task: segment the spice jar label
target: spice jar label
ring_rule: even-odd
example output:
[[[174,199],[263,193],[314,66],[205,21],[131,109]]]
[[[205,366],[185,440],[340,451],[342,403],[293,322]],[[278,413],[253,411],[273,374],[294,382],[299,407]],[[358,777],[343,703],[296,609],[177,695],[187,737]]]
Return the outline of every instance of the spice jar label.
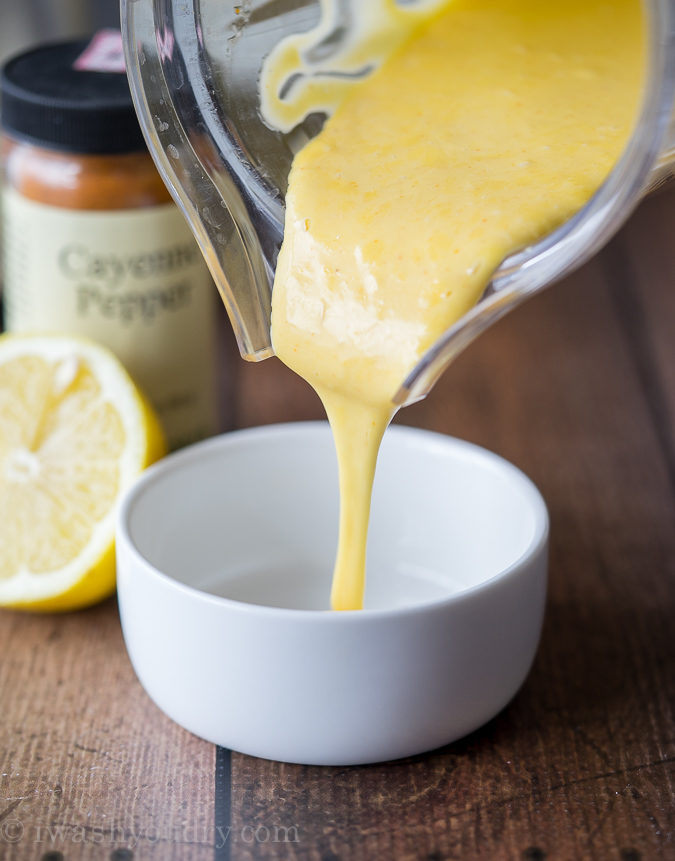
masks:
[[[173,447],[210,435],[217,429],[216,386],[213,356],[216,351],[215,308],[217,294],[199,250],[178,208],[172,203],[153,208],[107,211],[84,211],[61,209],[27,199],[9,187],[3,194],[4,294],[6,329],[14,331],[58,331],[89,336],[112,349],[155,404]]]
[[[105,72],[114,72],[124,74],[126,70],[121,31],[112,29],[105,29],[97,32],[91,40],[84,51],[73,63],[73,68],[82,71]]]

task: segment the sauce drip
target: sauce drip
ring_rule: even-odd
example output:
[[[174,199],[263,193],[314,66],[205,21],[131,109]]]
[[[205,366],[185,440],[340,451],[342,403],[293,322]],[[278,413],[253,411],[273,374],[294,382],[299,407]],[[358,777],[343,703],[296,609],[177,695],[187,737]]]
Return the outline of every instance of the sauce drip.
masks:
[[[394,52],[373,75],[352,88],[319,134],[296,155],[290,176],[284,237],[273,290],[272,339],[278,357],[315,387],[325,406],[334,433],[339,463],[341,506],[339,542],[331,599],[333,609],[357,609],[363,606],[367,530],[373,477],[379,444],[395,409],[391,398],[423,352],[478,301],[494,270],[507,255],[551,232],[584,205],[616,163],[634,125],[643,85],[645,44],[644,25],[639,0],[568,0],[544,3],[539,0],[455,0]]]

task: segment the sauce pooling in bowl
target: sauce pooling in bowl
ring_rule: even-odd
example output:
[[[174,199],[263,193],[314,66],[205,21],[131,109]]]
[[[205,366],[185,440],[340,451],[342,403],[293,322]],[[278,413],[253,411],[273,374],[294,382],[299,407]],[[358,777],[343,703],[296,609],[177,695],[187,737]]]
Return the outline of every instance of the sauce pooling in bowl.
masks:
[[[509,254],[551,232],[585,204],[616,163],[635,123],[644,81],[645,31],[639,0],[454,0],[347,96],[319,134],[295,158],[289,179],[284,240],[277,266],[272,303],[272,338],[276,355],[314,387],[324,403],[334,434],[339,464],[341,504],[339,542],[331,598],[333,609],[360,609],[363,605],[367,530],[373,477],[380,440],[395,410],[392,397],[426,348],[477,302],[497,265]]]

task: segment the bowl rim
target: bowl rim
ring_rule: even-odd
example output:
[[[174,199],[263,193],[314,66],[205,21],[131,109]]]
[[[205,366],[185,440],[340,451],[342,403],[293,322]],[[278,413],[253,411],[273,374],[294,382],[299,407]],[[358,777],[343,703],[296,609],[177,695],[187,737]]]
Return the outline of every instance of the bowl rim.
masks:
[[[442,433],[399,424],[390,426],[386,431],[384,445],[387,438],[407,439],[411,445],[421,444],[461,450],[463,456],[499,471],[521,487],[534,515],[533,535],[524,551],[509,565],[492,576],[454,592],[446,597],[394,608],[366,608],[359,610],[347,610],[284,608],[250,603],[213,594],[185,583],[160,570],[141,553],[131,536],[131,521],[135,504],[148,487],[165,479],[168,474],[189,468],[193,462],[210,458],[214,450],[248,444],[251,440],[321,434],[331,435],[327,420],[277,423],[234,430],[203,440],[171,453],[149,467],[123,492],[116,514],[115,537],[117,559],[119,565],[119,548],[122,544],[135,562],[153,579],[195,601],[219,606],[225,611],[266,619],[315,621],[320,619],[322,624],[363,624],[367,621],[397,619],[443,610],[471,599],[513,577],[547,548],[550,529],[550,520],[545,500],[534,482],[520,469],[502,456],[476,444]]]

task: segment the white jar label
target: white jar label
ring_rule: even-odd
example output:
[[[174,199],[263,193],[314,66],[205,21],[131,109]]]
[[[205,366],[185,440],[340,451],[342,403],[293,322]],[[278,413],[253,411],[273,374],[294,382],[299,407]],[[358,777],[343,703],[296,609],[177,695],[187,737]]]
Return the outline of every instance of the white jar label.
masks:
[[[172,448],[209,435],[217,430],[215,362],[216,345],[215,290],[203,258],[178,208],[173,203],[140,209],[104,211],[62,209],[29,200],[8,187],[3,194],[4,296],[6,330],[18,332],[58,332],[88,336],[112,349],[157,408]]]

